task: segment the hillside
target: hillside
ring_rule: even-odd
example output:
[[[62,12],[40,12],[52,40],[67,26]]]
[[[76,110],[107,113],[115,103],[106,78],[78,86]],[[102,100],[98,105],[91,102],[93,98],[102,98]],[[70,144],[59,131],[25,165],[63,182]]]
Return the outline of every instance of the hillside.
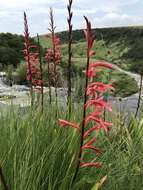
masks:
[[[142,46],[143,38],[143,27],[124,27],[122,28],[114,28],[94,29],[93,32],[96,36],[96,42],[94,45],[94,49],[96,52],[96,56],[92,60],[98,59],[102,59],[118,65],[126,70],[132,70],[132,66],[135,66],[133,70],[134,72],[142,62],[141,61],[143,56],[142,52],[143,48]],[[0,37],[0,55],[1,70],[8,65],[18,65],[18,68],[14,69],[13,76],[11,76],[12,71],[8,68],[8,75],[11,80],[12,77],[15,83],[21,84],[25,84],[26,78],[26,70],[25,65],[22,60],[23,58],[22,51],[24,47],[23,44],[23,36],[13,35],[8,33],[6,34],[1,34]],[[73,43],[72,47],[73,55],[72,61],[73,61],[72,67],[73,79],[73,85],[76,85],[76,88],[79,93],[82,94],[81,90],[83,86],[84,82],[84,77],[83,70],[85,69],[86,59],[86,44],[82,30],[74,30],[73,33]],[[110,73],[104,74],[106,79],[110,74],[112,75],[111,80],[114,82],[116,89],[115,95],[124,97],[132,94],[137,92],[138,88],[135,80],[124,74],[117,72]],[[66,84],[67,60],[67,39],[68,33],[64,31],[64,32],[57,33],[61,40],[62,62],[59,69],[62,74],[62,79]],[[44,36],[40,36],[40,42],[44,49],[50,48],[51,46],[50,40],[47,35],[42,35]],[[44,75],[47,76],[47,68],[45,64],[44,69]],[[19,55],[15,55],[13,52],[11,56],[11,51],[15,51]],[[35,42],[38,39],[34,38]],[[19,65],[20,62],[24,64]],[[32,38],[32,43],[34,42]],[[11,58],[14,57],[14,59]]]
[[[109,28],[93,29],[93,33],[95,33],[96,39],[95,47],[94,47],[96,51],[96,58],[99,59],[105,59],[114,63],[118,65],[127,70],[137,71],[135,67],[135,63],[137,65],[141,65],[143,57],[143,27],[119,27],[115,28]],[[84,37],[83,30],[77,30],[73,31],[73,56],[77,58],[78,57],[84,57],[85,53],[85,42]],[[68,35],[67,31],[64,31],[64,32],[57,33],[61,40],[63,53],[66,54],[67,48],[66,46]],[[46,36],[41,36],[41,42],[44,48],[45,47],[49,47],[49,41],[47,36],[45,35]]]

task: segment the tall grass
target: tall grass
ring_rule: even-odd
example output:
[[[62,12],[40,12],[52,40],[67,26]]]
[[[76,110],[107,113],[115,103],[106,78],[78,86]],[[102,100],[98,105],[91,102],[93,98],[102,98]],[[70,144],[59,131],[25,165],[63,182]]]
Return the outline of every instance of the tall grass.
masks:
[[[98,146],[103,148],[104,154],[99,158],[103,163],[103,167],[99,169],[92,168],[80,169],[76,180],[73,187],[71,189],[71,180],[73,177],[75,170],[75,162],[74,157],[78,150],[78,143],[77,133],[71,129],[63,129],[58,127],[55,119],[55,108],[53,108],[45,111],[42,116],[38,110],[34,112],[30,110],[22,111],[12,109],[0,115],[0,163],[9,188],[13,190],[25,190],[23,189],[32,190],[77,190],[91,190],[95,183],[107,174],[107,179],[102,187],[103,190],[135,190],[142,190],[143,182],[142,180],[143,176],[143,119],[139,123],[135,120],[132,120],[128,126],[122,126],[118,117],[114,115],[110,117],[114,125],[109,136],[105,136],[102,132],[98,135]],[[78,106],[71,116],[72,120],[79,121],[82,111]],[[66,114],[66,110],[59,108],[58,116],[63,118]]]
[[[83,143],[84,133],[84,129],[87,125],[86,121],[91,121],[91,126],[94,122],[90,119],[96,119],[97,112],[93,113],[86,117],[86,108],[98,102],[102,108],[106,107],[102,98],[102,90],[98,90],[99,94],[95,95],[95,102],[93,102],[92,92],[88,94],[87,91],[92,83],[88,86],[89,82],[88,77],[95,77],[92,69],[98,66],[110,68],[110,66],[101,61],[90,64],[90,59],[95,53],[92,49],[94,38],[91,32],[91,25],[85,16],[87,27],[85,34],[87,42],[87,65],[86,74],[89,75],[86,79],[86,83],[84,91],[84,112],[83,106],[76,104],[74,108],[70,107],[69,112],[63,107],[57,104],[57,76],[56,63],[59,63],[60,53],[58,55],[58,62],[56,62],[56,45],[59,45],[59,39],[55,35],[55,30],[52,9],[50,11],[52,41],[53,49],[53,57],[55,80],[55,87],[56,105],[49,105],[42,97],[42,113],[39,106],[31,102],[31,108],[22,109],[11,106],[10,109],[0,113],[0,183],[0,189],[25,190],[99,190],[100,187],[104,190],[141,190],[143,185],[142,179],[143,177],[143,119],[139,122],[133,119],[127,124],[122,122],[121,115],[116,115],[116,112],[106,116],[106,119],[111,121],[113,125],[111,132],[108,136],[102,130],[97,133],[97,131],[92,130],[92,135],[96,135],[97,141],[96,146],[102,149],[104,153],[96,160],[104,163],[101,169],[92,167],[80,168],[81,163],[89,166],[93,166],[95,159],[95,155],[82,153],[82,149],[85,145],[90,146],[89,152],[93,148],[89,142]],[[25,37],[26,59],[28,63],[29,73],[29,78],[31,89],[31,100],[33,92],[33,83],[30,62],[31,55],[29,51],[30,46],[29,41],[29,35],[26,15],[24,12],[25,24]],[[57,118],[63,118],[68,119],[79,124],[82,120],[82,133],[81,137],[75,130],[68,128],[66,130],[59,127],[57,122]],[[69,0],[69,29],[70,27],[69,36],[69,91],[68,96],[71,98],[71,45],[72,40],[71,36],[72,28],[71,21],[72,15],[71,10],[72,0]],[[88,162],[82,162],[81,152]],[[35,53],[33,53],[34,60],[39,62]],[[43,75],[40,75],[40,82],[42,82]],[[101,187],[98,183],[106,182]],[[88,102],[87,94],[91,96]],[[40,70],[43,71],[41,64]],[[106,123],[103,128],[105,129]],[[40,56],[40,62],[42,61]],[[106,127],[106,132],[108,131]]]

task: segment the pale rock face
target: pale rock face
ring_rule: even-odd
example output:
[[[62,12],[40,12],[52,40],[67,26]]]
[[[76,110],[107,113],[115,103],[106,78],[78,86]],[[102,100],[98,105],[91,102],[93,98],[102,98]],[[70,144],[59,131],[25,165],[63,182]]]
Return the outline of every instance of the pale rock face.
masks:
[[[6,73],[4,72],[0,72],[0,108],[3,108],[4,104],[7,108],[8,105],[14,104],[12,105],[17,105],[21,107],[26,107],[30,105],[29,87],[22,85],[14,85],[11,87],[7,85],[3,82],[6,76]],[[136,109],[138,97],[138,93],[135,94],[125,98],[114,97],[110,97],[109,101],[112,101],[113,105],[113,109],[114,108],[120,112],[126,112],[124,113],[130,112],[134,113],[134,112]],[[67,88],[59,88],[57,89],[58,95],[58,102],[60,102],[62,106],[66,105],[67,99]],[[118,67],[116,67],[116,69],[127,74],[131,77],[132,77],[136,80],[138,85],[139,85],[140,76],[137,74],[136,74],[129,72],[123,70]],[[53,100],[55,96],[55,88],[53,87],[51,87],[52,94]],[[44,93],[48,94],[49,89],[48,87],[44,87]],[[74,94],[74,89],[72,89],[72,93]]]

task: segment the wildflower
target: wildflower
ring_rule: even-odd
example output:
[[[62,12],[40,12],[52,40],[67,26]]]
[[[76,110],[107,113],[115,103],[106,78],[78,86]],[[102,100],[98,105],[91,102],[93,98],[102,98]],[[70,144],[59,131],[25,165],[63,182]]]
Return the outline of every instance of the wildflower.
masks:
[[[65,120],[59,119],[58,121],[59,125],[63,127],[68,127],[66,126],[70,127],[69,126],[73,128],[78,129],[76,130],[80,132],[81,131],[79,125],[75,124],[71,122],[69,122]]]
[[[34,89],[37,89],[41,91],[43,88],[43,80],[41,78],[41,74],[40,65],[39,56],[38,47],[39,46],[30,44],[30,35],[28,27],[27,16],[26,18],[26,14],[24,11],[24,26],[25,26],[24,30],[24,34],[25,44],[24,42],[25,49],[23,51],[25,59],[25,60],[27,63],[27,79],[30,83],[31,89],[31,96]]]
[[[81,168],[86,167],[94,167],[98,168],[102,167],[102,164],[99,162],[91,162],[87,163],[81,162],[80,165]]]
[[[52,47],[48,49],[45,55],[45,60],[48,64],[48,75],[49,89],[49,93],[50,105],[52,101],[51,90],[51,79],[50,74],[54,80],[53,79],[54,83],[53,81],[55,88],[56,104],[57,106],[57,95],[58,97],[57,90],[57,86],[58,76],[57,69],[57,65],[59,65],[61,61],[60,42],[60,38],[55,34],[55,30],[56,28],[54,24],[54,20],[53,11],[54,10],[50,9],[50,28],[48,29],[50,32],[51,33],[50,38],[52,45]],[[53,68],[53,73],[50,66],[51,65],[53,65],[54,69]]]
[[[69,122],[64,120],[64,122],[59,122],[60,125],[69,126],[80,129],[81,133],[80,151],[79,152],[78,158],[78,162],[75,174],[73,181],[74,181],[78,172],[80,166],[81,167],[94,167],[98,168],[102,166],[102,163],[95,161],[97,159],[92,160],[89,162],[83,161],[83,151],[87,150],[85,151],[92,150],[98,157],[102,152],[103,151],[99,148],[94,145],[96,145],[97,137],[94,133],[98,133],[100,130],[104,130],[106,134],[107,133],[112,125],[112,123],[103,120],[103,117],[104,109],[107,109],[108,111],[112,111],[111,104],[104,100],[104,93],[105,93],[109,90],[114,90],[114,89],[111,84],[105,84],[101,82],[94,82],[90,80],[88,80],[96,76],[97,72],[101,71],[103,69],[113,69],[113,68],[112,64],[108,63],[109,62],[99,60],[95,62],[91,62],[90,59],[91,56],[95,55],[95,51],[92,50],[95,38],[95,37],[92,33],[91,24],[85,16],[86,24],[86,28],[84,31],[87,44],[87,65],[85,73],[86,77],[85,92],[84,97],[83,118],[82,123],[80,128],[79,125],[78,125],[70,123]],[[87,116],[87,112],[88,110],[89,114]]]

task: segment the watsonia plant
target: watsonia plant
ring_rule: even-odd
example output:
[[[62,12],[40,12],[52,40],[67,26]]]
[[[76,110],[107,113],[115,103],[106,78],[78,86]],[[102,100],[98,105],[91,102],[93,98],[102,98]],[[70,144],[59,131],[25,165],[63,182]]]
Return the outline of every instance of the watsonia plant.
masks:
[[[48,65],[48,78],[50,75],[50,63],[51,65],[51,69],[52,67],[52,63],[53,65],[53,71],[55,91],[56,101],[56,106],[57,104],[57,95],[58,97],[57,90],[57,84],[58,76],[57,69],[57,65],[60,64],[61,60],[60,43],[60,39],[55,33],[56,26],[54,24],[54,20],[53,11],[51,7],[50,9],[50,25],[49,29],[48,29],[51,34],[50,37],[52,46],[53,47],[48,49],[45,56],[45,60],[47,61]],[[49,93],[50,99],[50,104],[51,102],[51,89],[50,89],[49,90],[50,94]],[[50,78],[49,79],[49,89],[50,88]]]
[[[25,47],[24,51],[24,55],[27,65],[27,81],[29,81],[31,89],[31,105],[33,105],[33,91],[36,90],[40,91],[42,95],[42,100],[41,102],[43,107],[43,81],[42,72],[41,55],[40,48],[40,44],[38,41],[38,46],[36,45],[31,45],[30,40],[28,25],[26,13],[24,11],[24,34],[25,44],[24,42]],[[44,109],[42,108],[42,110]]]
[[[27,19],[26,13],[24,11],[24,41],[25,39],[24,47],[25,45],[24,53],[25,59],[27,63],[27,70],[28,80],[30,84],[30,88],[31,100],[31,106],[33,103],[32,99],[33,95],[33,92],[32,79],[31,65],[30,58],[30,42],[29,31]]]
[[[98,168],[102,166],[102,162],[96,161],[97,157],[96,157],[92,160],[85,160],[84,155],[88,150],[93,150],[96,156],[99,156],[102,152],[103,151],[98,148],[93,145],[96,143],[97,137],[94,132],[98,133],[100,130],[104,130],[106,133],[109,131],[109,127],[113,124],[112,123],[104,121],[103,119],[103,115],[104,109],[106,109],[112,112],[111,105],[104,100],[104,93],[111,89],[113,89],[112,85],[108,84],[105,84],[101,82],[95,82],[92,80],[96,77],[97,71],[98,73],[101,69],[101,68],[105,68],[112,69],[112,65],[104,61],[97,61],[93,62],[89,60],[91,57],[96,54],[95,51],[92,50],[95,39],[94,35],[92,33],[91,24],[86,17],[84,17],[86,21],[86,28],[84,31],[85,36],[87,44],[87,65],[85,73],[86,77],[85,88],[84,98],[83,117],[81,124],[81,125],[70,122],[65,120],[59,119],[59,122],[60,126],[65,127],[71,127],[76,129],[80,134],[80,149],[77,157],[77,164],[74,177],[73,178],[73,182],[74,182],[78,173],[80,166],[81,168],[88,167],[94,167]],[[100,66],[100,70],[99,69]]]

